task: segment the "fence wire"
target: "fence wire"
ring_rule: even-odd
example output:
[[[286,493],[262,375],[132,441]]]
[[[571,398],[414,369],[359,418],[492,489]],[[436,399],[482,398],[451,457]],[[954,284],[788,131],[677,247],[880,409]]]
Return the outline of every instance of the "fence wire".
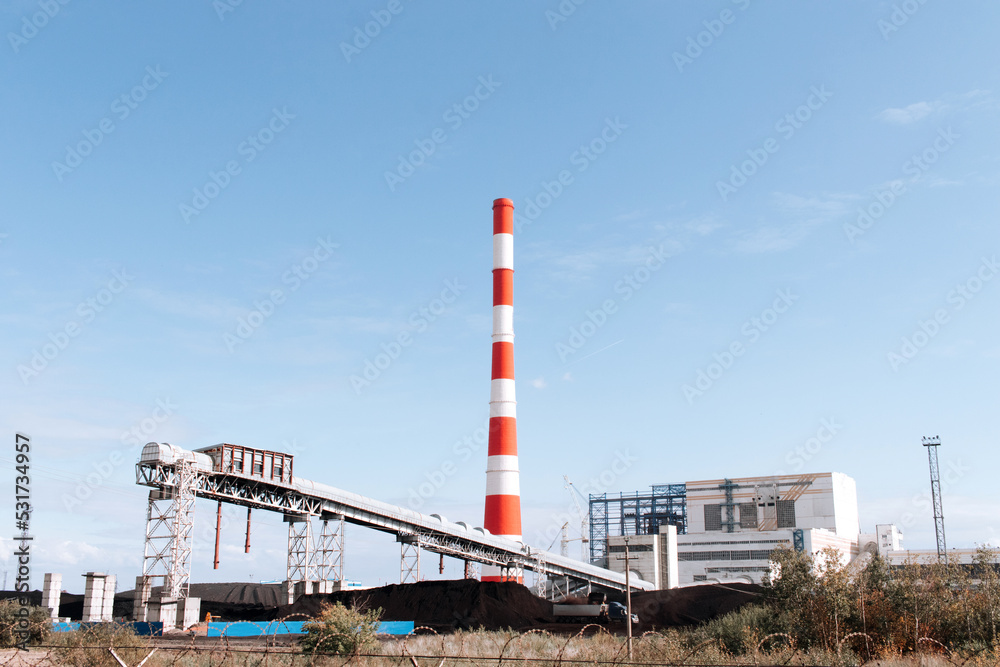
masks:
[[[439,634],[430,628],[418,628],[410,636],[381,639],[378,652],[338,655],[304,651],[295,637],[287,635],[263,635],[259,637],[207,637],[203,635],[151,637],[137,637],[127,625],[101,624],[66,633],[55,633],[41,623],[30,628],[42,641],[26,650],[0,649],[0,667],[313,667],[441,667],[445,665],[571,667],[578,665],[668,667],[783,667],[787,666],[838,667],[866,663],[879,667],[1000,667],[1000,659],[993,650],[960,655],[928,638],[920,638],[921,653],[875,659],[861,652],[837,651],[833,653],[799,650],[790,637],[765,636],[755,651],[739,656],[730,655],[719,640],[709,640],[691,648],[674,633],[651,631],[633,639],[632,659],[628,655],[626,638],[613,635],[601,626],[588,626],[573,635],[555,634],[539,628],[525,632],[459,632]],[[865,647],[865,637],[851,636],[843,638],[843,646],[852,643]],[[290,617],[258,625],[261,629],[294,619]],[[764,653],[760,648],[767,642],[772,648]]]

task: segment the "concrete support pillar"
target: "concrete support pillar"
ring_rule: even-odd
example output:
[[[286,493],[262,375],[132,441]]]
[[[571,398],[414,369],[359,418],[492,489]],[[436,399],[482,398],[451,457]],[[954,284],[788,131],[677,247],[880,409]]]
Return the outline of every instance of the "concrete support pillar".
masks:
[[[177,598],[163,597],[151,599],[148,604],[149,614],[149,621],[154,622],[162,622],[164,631],[175,629],[178,618],[178,602]]]
[[[670,589],[678,587],[679,583],[677,540],[677,528],[673,525],[660,526],[660,587],[664,589]]]
[[[114,618],[114,601],[116,585],[116,575],[106,575],[104,585],[104,592],[103,607],[101,617],[101,621],[112,621]]]
[[[51,618],[55,619],[59,618],[59,609],[61,597],[61,592],[62,574],[45,573],[44,576],[42,606],[49,609]]]
[[[177,600],[176,607],[176,624],[179,629],[184,630],[198,623],[200,619],[201,602],[200,598],[190,597]]]
[[[98,622],[103,620],[105,584],[106,575],[102,573],[89,572],[84,575],[86,581],[84,606],[82,616],[82,621],[87,622]]]
[[[133,602],[132,621],[145,622],[151,620],[149,617],[149,603],[151,592],[151,581],[149,577],[139,576],[136,579]]]

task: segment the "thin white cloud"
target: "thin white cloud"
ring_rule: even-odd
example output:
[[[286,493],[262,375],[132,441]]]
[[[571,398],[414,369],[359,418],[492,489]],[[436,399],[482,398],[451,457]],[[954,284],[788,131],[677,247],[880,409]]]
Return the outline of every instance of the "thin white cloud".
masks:
[[[540,390],[547,387],[547,383],[543,377],[539,377],[532,380],[531,385],[535,388]]]
[[[798,245],[807,235],[813,225],[803,224],[792,224],[784,226],[765,225],[753,230],[740,232],[736,236],[732,243],[732,248],[736,253],[745,254],[754,254],[786,251]]]
[[[711,234],[715,231],[725,226],[724,224],[711,215],[707,215],[702,217],[694,219],[685,224],[685,229],[699,236],[706,236]]]
[[[637,210],[619,214],[613,217],[613,221],[618,222],[627,222],[643,218],[648,215],[648,210]]]
[[[86,559],[95,560],[104,560],[108,555],[105,551],[86,542],[66,540],[61,542],[51,544],[43,550],[43,554],[48,560],[67,565],[75,565]]]
[[[936,100],[916,102],[901,108],[886,108],[877,114],[876,118],[887,123],[899,125],[908,125],[933,116],[955,111],[969,111],[982,107],[989,109],[997,109],[997,104],[989,90],[974,89],[962,94],[950,93],[943,95],[941,99]]]
[[[529,251],[528,261],[548,267],[552,279],[570,283],[579,283],[589,280],[594,273],[606,267],[632,267],[642,264],[652,255],[661,253],[671,258],[684,250],[684,243],[672,238],[642,243],[633,243],[616,245],[611,241],[603,240],[592,248],[578,250],[574,252],[561,253],[545,248],[535,247]]]
[[[776,213],[789,220],[786,224],[769,223],[750,230],[743,230],[735,232],[730,240],[731,251],[741,254],[755,254],[788,251],[803,241],[813,229],[842,216],[850,210],[850,201],[858,197],[837,193],[825,193],[820,196],[805,197],[781,192],[774,194],[772,198]]]
[[[243,311],[219,300],[211,300],[188,293],[175,293],[147,288],[136,287],[129,290],[130,295],[138,299],[152,309],[167,315],[217,322],[238,317]]]
[[[916,122],[935,113],[946,109],[948,105],[940,101],[921,101],[902,108],[888,108],[882,111],[878,114],[878,118],[883,121],[893,124],[904,125]]]

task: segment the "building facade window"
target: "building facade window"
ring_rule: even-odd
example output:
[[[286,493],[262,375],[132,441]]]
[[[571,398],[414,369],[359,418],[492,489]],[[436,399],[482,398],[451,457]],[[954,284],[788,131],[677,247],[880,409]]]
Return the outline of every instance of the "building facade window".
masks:
[[[756,503],[741,503],[739,506],[739,513],[740,529],[756,529],[758,525],[757,512],[757,507]]]
[[[777,523],[777,528],[794,528],[796,524],[794,500],[778,500],[776,505]]]
[[[720,531],[722,527],[721,524],[721,506],[718,504],[706,504],[704,507],[704,515],[705,531]]]

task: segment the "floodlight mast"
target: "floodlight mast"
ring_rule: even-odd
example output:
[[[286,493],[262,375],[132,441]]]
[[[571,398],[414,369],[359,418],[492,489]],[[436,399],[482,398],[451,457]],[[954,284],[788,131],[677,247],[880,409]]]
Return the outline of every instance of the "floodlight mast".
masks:
[[[941,493],[937,447],[941,446],[939,436],[932,437],[923,437],[922,442],[923,446],[927,446],[930,472],[931,488],[936,540],[936,545],[939,562],[947,563],[947,554]]]

